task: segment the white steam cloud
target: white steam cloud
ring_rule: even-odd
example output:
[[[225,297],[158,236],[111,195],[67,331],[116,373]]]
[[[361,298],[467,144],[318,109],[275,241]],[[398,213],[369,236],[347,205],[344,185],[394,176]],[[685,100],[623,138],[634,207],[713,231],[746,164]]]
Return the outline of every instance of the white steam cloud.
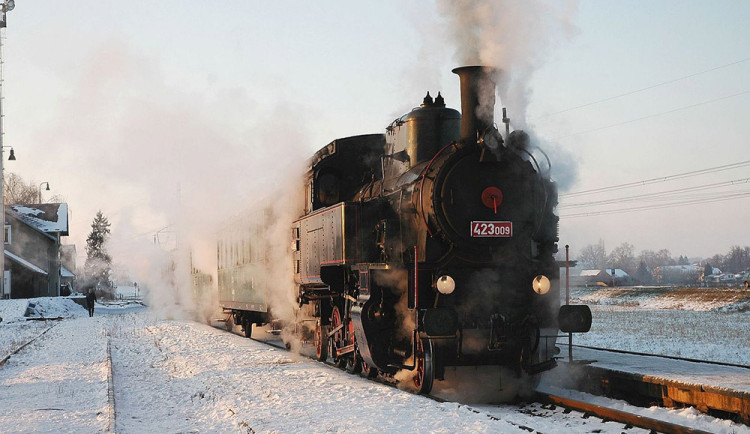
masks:
[[[456,47],[455,60],[461,65],[478,65],[494,67],[501,70],[498,86],[502,104],[508,108],[511,123],[515,129],[527,129],[527,111],[532,93],[531,82],[534,72],[540,68],[557,45],[573,36],[578,31],[573,22],[577,12],[577,0],[523,0],[498,0],[489,2],[482,0],[438,0],[438,10],[448,25],[450,42]],[[554,144],[531,141],[556,157],[553,161],[552,173],[562,191],[573,184],[576,178],[574,165],[568,152],[558,148]],[[496,121],[502,117],[495,115]]]
[[[273,104],[253,100],[250,88],[221,89],[210,83],[200,83],[195,89],[187,90],[173,84],[162,73],[159,60],[134,52],[120,41],[109,41],[102,44],[79,68],[80,74],[69,96],[59,108],[59,122],[41,129],[35,140],[45,144],[44,155],[55,155],[55,160],[31,155],[27,159],[38,161],[38,171],[52,171],[58,167],[75,168],[75,176],[66,177],[55,186],[65,193],[71,209],[71,237],[81,253],[94,215],[100,208],[112,224],[112,235],[108,247],[118,274],[138,283],[151,306],[171,317],[181,317],[196,310],[190,288],[190,254],[195,267],[213,275],[216,286],[216,228],[233,216],[252,208],[274,191],[298,189],[301,163],[310,152],[306,141],[305,114],[302,109],[282,101]],[[293,211],[278,213],[291,222]],[[280,195],[283,209],[292,198]],[[280,229],[269,234],[269,238],[282,233]],[[289,236],[287,224],[282,234]],[[277,275],[284,271],[270,270]]]

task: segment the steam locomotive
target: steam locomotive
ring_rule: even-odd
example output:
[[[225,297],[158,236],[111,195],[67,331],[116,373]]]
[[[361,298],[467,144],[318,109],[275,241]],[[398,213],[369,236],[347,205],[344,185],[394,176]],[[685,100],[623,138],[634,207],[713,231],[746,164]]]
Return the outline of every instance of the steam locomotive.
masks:
[[[554,367],[558,332],[587,332],[592,321],[588,306],[560,306],[559,269],[554,257],[558,242],[557,187],[535,157],[526,132],[510,131],[504,110],[505,136],[494,126],[495,82],[499,71],[477,65],[453,69],[460,79],[462,113],[447,107],[440,92],[434,99],[428,92],[420,107],[393,121],[383,133],[337,139],[313,154],[305,179],[304,214],[292,223],[293,271],[299,307],[307,309],[314,320],[315,357],[320,360],[332,359],[340,367],[369,376],[393,376],[399,371],[409,371],[415,391],[429,393],[435,379],[443,379],[447,367],[492,365],[508,368],[514,373],[534,375]],[[227,259],[241,248],[219,245],[219,300],[233,323],[241,325],[249,337],[253,325],[273,321],[262,285],[252,277],[263,255],[248,251],[246,264]],[[267,209],[256,223],[262,225],[274,220],[273,211]]]

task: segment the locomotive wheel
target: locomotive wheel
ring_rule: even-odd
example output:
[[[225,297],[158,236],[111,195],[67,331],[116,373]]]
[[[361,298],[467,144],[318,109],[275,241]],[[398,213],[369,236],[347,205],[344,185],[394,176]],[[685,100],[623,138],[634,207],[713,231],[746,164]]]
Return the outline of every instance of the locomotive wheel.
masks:
[[[433,357],[432,344],[430,340],[423,340],[416,335],[415,371],[416,370],[415,374],[413,378],[413,383],[416,388],[417,393],[426,394],[430,393],[433,384],[434,376],[434,361]]]
[[[225,322],[226,331],[233,332],[234,326],[235,324],[234,319],[232,314],[231,313]]]
[[[316,356],[316,360],[321,361],[326,361],[328,354],[328,341],[327,337],[329,330],[329,326],[325,326],[320,324],[321,320],[318,320],[315,330],[315,338]]]
[[[343,348],[344,344],[344,332],[343,327],[336,331],[331,338],[331,356],[334,358],[336,366],[342,369],[345,368],[347,362],[345,357],[339,357],[337,354],[339,349]],[[342,319],[337,305],[332,308],[331,319],[331,323],[330,325],[331,329],[335,329],[342,325]]]
[[[354,345],[354,352],[350,354],[347,358],[346,367],[346,371],[352,374],[357,374],[361,372],[362,366],[361,364],[362,360],[356,342],[356,338],[353,320],[348,322],[348,334],[349,338],[348,341],[350,345]]]

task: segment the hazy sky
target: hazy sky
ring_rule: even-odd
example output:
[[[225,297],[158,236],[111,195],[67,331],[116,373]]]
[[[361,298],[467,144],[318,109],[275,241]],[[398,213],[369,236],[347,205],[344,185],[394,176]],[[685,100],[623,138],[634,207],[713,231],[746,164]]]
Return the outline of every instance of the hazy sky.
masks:
[[[193,224],[207,229],[234,213],[254,206],[259,193],[296,170],[294,164],[339,136],[383,132],[388,123],[420,103],[426,91],[441,91],[450,107],[460,108],[458,78],[449,71],[463,62],[460,52],[474,50],[508,72],[512,87],[504,101],[515,126],[523,125],[539,137],[552,158],[553,173],[567,193],[666,177],[750,160],[750,1],[502,1],[378,1],[366,5],[345,1],[312,2],[225,0],[218,2],[194,1],[17,0],[3,38],[5,143],[15,148],[17,161],[5,163],[5,169],[37,183],[49,181],[53,193],[64,197],[71,209],[71,237],[81,256],[94,214],[101,208],[120,235],[152,243],[156,232],[188,214]],[[626,240],[639,250],[667,248],[675,255],[704,256],[727,252],[732,245],[750,245],[750,182],[730,187],[704,186],[750,178],[750,164],[731,169],[591,195],[561,197],[561,245],[570,244],[574,252],[603,238],[609,251]],[[672,203],[676,196],[643,196],[654,192],[680,190],[680,201],[695,199],[698,204],[625,213],[570,216],[605,209],[647,207]],[[569,205],[634,196],[649,200],[602,207]],[[450,27],[461,19],[484,25],[482,32]],[[739,198],[708,203],[730,192]]]

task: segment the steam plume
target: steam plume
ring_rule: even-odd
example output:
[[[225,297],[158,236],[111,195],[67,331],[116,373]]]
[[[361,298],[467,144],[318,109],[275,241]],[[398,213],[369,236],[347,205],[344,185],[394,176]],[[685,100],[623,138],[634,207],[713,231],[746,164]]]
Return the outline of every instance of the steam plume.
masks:
[[[512,125],[518,129],[527,129],[527,110],[532,93],[531,84],[533,73],[541,67],[557,44],[571,37],[576,31],[573,21],[577,10],[577,1],[527,0],[522,1],[508,0],[485,1],[481,0],[438,0],[438,10],[448,24],[451,40],[456,47],[455,60],[461,65],[476,65],[489,66],[502,70],[498,84],[498,91],[501,97],[502,105],[508,107]],[[562,191],[575,180],[575,168],[570,165],[556,165],[552,169],[554,178],[563,181],[560,186]],[[567,157],[565,152],[547,144],[540,143],[532,137],[532,143],[554,153]]]

